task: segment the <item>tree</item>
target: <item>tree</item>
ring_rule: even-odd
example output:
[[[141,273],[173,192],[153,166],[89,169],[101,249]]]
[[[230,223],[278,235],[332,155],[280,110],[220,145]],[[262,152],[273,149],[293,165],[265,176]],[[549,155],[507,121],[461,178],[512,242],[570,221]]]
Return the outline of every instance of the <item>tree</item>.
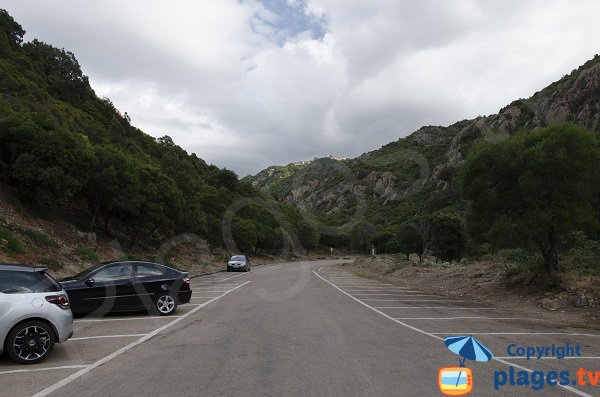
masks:
[[[257,235],[258,232],[255,224],[252,220],[240,218],[235,218],[232,224],[232,235],[236,245],[240,253],[248,253],[254,250],[256,246],[258,236]]]
[[[434,215],[433,230],[433,235],[432,254],[443,261],[460,260],[466,250],[467,242],[467,235],[463,220],[457,214],[443,213],[438,213]]]
[[[411,253],[416,253],[419,257],[419,262],[422,262],[423,250],[423,246],[421,238],[417,232],[414,227],[408,224],[403,224],[400,228],[396,236],[398,243],[399,248],[399,252],[405,254],[408,260]]]
[[[299,224],[298,228],[298,232],[299,238],[303,248],[308,252],[318,247],[320,235],[317,229],[315,228],[307,222],[304,221]]]
[[[595,134],[571,124],[560,124],[519,134],[503,142],[496,144],[480,143],[470,154],[465,163],[462,175],[462,187],[467,198],[471,200],[471,222],[497,244],[502,242],[508,233],[510,242],[523,248],[536,248],[543,256],[545,271],[550,272],[557,271],[559,264],[559,240],[577,228],[596,221],[597,213],[592,206],[600,193],[600,151]]]
[[[433,221],[431,216],[418,215],[410,223],[410,225],[414,230],[419,239],[419,248],[420,254],[417,252],[419,255],[419,261],[422,262],[423,256],[428,254],[430,245],[433,241],[434,234],[433,227]]]

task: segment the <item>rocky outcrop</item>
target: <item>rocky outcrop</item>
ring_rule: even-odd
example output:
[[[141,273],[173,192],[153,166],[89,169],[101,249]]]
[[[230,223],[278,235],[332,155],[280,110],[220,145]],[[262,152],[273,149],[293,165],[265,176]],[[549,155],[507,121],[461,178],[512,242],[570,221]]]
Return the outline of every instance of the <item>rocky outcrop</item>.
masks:
[[[600,134],[600,57],[595,56],[592,60],[529,98],[516,100],[495,114],[470,120],[464,120],[447,127],[433,126],[422,127],[407,137],[386,145],[380,149],[363,155],[356,159],[337,162],[332,158],[317,159],[303,164],[293,164],[283,167],[271,167],[250,178],[255,186],[269,190],[273,187],[280,191],[282,186],[289,186],[283,197],[303,210],[327,214],[335,213],[357,205],[357,193],[368,192],[367,200],[376,200],[385,205],[392,201],[399,200],[414,192],[408,188],[406,178],[388,171],[386,166],[389,161],[415,162],[416,157],[407,153],[424,153],[428,150],[442,150],[443,156],[428,164],[427,182],[432,183],[436,191],[442,191],[448,188],[452,182],[453,171],[464,159],[473,142],[481,138],[492,143],[501,142],[520,130],[546,126],[557,122],[570,121]]]

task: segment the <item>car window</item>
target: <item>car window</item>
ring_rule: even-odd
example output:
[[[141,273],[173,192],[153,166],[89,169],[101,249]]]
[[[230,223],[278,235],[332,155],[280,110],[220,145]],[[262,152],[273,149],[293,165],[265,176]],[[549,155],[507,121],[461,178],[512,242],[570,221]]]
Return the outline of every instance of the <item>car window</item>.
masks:
[[[130,279],[132,274],[132,270],[133,266],[130,264],[117,264],[104,268],[93,275],[94,281],[99,282],[116,281]]]
[[[155,266],[147,264],[138,264],[137,267],[137,273],[136,273],[138,277],[163,276],[162,275],[164,274],[164,270]]]
[[[230,260],[242,261],[246,260],[246,257],[244,256],[232,256]]]
[[[59,284],[54,281],[50,276],[42,272],[31,272],[9,271],[0,271],[0,292],[5,293],[32,293],[55,292],[61,291],[62,289]]]

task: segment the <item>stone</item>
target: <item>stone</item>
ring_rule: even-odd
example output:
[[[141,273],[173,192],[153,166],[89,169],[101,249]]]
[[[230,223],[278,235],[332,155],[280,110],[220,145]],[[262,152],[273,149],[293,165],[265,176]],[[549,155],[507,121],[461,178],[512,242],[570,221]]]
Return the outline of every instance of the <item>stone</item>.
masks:
[[[573,302],[575,306],[580,307],[585,307],[590,306],[590,300],[587,296],[587,295],[582,292],[581,292],[576,295],[576,296]]]
[[[542,306],[546,309],[551,311],[555,311],[565,307],[566,303],[563,299],[559,298],[546,298],[542,299]]]

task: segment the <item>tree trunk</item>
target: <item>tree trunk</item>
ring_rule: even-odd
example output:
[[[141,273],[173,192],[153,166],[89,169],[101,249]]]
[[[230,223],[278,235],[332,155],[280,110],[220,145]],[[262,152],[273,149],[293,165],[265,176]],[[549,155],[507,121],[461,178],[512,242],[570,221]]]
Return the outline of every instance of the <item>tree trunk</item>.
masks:
[[[544,239],[540,238],[536,239],[536,242],[544,260],[544,267],[547,273],[551,273],[557,271],[559,266],[558,249],[558,237],[556,231],[554,227],[550,227],[550,228],[546,234],[546,238]]]

